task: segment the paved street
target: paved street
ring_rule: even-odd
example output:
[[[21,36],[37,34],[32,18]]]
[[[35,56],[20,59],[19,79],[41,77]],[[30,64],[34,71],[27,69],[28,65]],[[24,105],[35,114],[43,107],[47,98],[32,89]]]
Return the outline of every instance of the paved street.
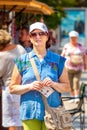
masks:
[[[84,101],[85,107],[85,129],[81,129],[80,126],[80,118],[79,117],[74,121],[73,125],[75,129],[73,130],[87,130],[87,99],[85,97]],[[72,109],[76,107],[78,105],[75,103],[69,103],[69,101],[64,101],[64,102],[66,109]],[[83,72],[81,79],[81,82],[80,83],[84,82],[87,83],[87,72]],[[69,96],[68,92],[67,94],[62,95],[64,96]],[[76,116],[77,116],[77,115],[76,114]]]

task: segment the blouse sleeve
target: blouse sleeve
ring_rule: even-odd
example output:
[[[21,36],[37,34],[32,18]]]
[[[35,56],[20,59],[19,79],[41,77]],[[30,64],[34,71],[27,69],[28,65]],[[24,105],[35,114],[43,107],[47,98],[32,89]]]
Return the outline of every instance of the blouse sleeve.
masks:
[[[63,71],[65,64],[66,59],[64,57],[60,56],[59,60],[58,69],[58,79],[60,77]]]
[[[79,47],[81,51],[83,54],[87,54],[87,49],[85,48],[86,47],[81,44],[79,44]]]
[[[25,54],[20,56],[14,60],[20,74],[22,76],[24,71],[29,67],[29,58],[27,53]]]
[[[20,72],[21,75],[22,73],[22,62],[21,57],[19,57],[14,60],[14,61],[17,67],[19,72]]]

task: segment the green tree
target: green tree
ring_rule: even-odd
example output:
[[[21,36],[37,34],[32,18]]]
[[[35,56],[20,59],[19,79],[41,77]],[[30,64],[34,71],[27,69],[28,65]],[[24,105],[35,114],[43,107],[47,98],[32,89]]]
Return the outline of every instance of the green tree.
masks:
[[[55,29],[57,26],[58,25],[61,23],[61,19],[66,16],[64,8],[70,7],[68,8],[73,7],[77,5],[76,0],[70,0],[72,1],[66,0],[37,0],[44,3],[45,3],[51,7],[55,12],[55,13],[49,16],[43,15],[43,17],[45,21],[49,28],[51,28]],[[37,16],[38,18],[38,15]]]
[[[16,18],[17,26],[19,27],[23,25],[28,24],[28,25],[34,21],[35,20],[39,21],[43,16],[43,18],[48,27],[49,28],[54,29],[61,23],[61,19],[66,16],[66,14],[64,8],[70,7],[68,8],[73,7],[75,7],[76,6],[77,8],[78,2],[75,1],[77,0],[38,0],[36,1],[42,2],[46,4],[51,7],[54,11],[55,12],[51,15],[45,15],[41,14],[43,15],[39,14],[35,15],[37,14],[27,14],[23,13],[21,14],[17,17]]]

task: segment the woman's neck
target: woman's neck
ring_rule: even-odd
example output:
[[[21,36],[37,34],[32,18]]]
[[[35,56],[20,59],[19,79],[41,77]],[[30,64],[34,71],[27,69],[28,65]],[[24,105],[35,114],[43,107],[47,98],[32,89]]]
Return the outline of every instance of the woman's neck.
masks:
[[[35,53],[38,57],[39,59],[43,59],[46,54],[46,48],[41,48],[43,49],[39,48],[33,48],[33,49]]]
[[[70,43],[71,46],[76,48],[77,47],[77,43]]]

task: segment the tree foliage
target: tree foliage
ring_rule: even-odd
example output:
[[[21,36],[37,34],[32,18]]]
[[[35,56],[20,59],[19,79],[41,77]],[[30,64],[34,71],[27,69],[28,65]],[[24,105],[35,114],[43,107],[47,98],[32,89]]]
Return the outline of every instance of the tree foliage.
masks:
[[[43,15],[43,17],[45,22],[48,26],[50,29],[50,27],[54,29],[61,23],[61,19],[66,16],[64,9],[64,8],[69,7],[69,8],[75,6],[76,6],[76,1],[74,0],[69,0],[71,1],[67,0],[37,0],[44,3],[45,3],[51,7],[55,12],[55,13],[49,16]]]
[[[22,25],[23,23],[23,26],[26,22],[26,24],[30,24],[30,21],[31,23],[35,21],[35,20],[40,21],[41,18],[43,18],[45,23],[47,24],[48,28],[54,29],[61,23],[61,19],[66,16],[66,14],[64,8],[77,7],[79,2],[78,2],[79,0],[78,1],[74,0],[38,0],[36,1],[42,2],[46,4],[51,7],[54,11],[54,14],[50,15],[44,15],[36,14],[38,15],[34,14],[22,14],[18,17],[17,18],[17,24],[18,26]],[[19,24],[20,22],[20,25]]]

